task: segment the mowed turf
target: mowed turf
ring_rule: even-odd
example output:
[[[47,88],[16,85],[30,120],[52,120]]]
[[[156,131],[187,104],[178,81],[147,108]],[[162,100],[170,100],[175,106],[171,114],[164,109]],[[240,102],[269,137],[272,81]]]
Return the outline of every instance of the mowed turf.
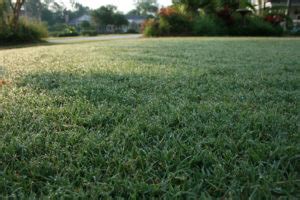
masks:
[[[6,82],[1,86],[0,137],[0,197],[67,199],[102,199],[113,198],[138,199],[161,198],[170,199],[229,198],[244,199],[299,198],[300,184],[299,88],[300,64],[300,39],[277,38],[170,38],[106,41],[61,45],[42,46],[0,50],[1,79]]]

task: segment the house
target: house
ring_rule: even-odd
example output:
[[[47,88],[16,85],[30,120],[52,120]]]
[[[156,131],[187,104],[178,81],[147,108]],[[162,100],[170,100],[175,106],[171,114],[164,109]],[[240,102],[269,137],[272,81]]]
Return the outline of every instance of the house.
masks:
[[[100,33],[124,33],[130,31],[140,32],[142,24],[147,20],[147,17],[141,16],[135,16],[131,15],[126,17],[129,23],[130,24],[118,27],[114,25],[108,25],[105,27],[98,27],[97,30]],[[73,26],[77,27],[81,25],[82,23],[82,22],[86,21],[92,24],[93,22],[91,15],[88,15],[86,14],[84,15],[74,19],[72,19],[67,23],[71,26]]]
[[[251,3],[256,6],[256,9],[259,10],[259,8],[264,8],[281,7],[287,7],[287,4],[288,0],[254,0],[250,0]],[[291,8],[290,17],[294,20],[300,20],[300,0],[291,0],[292,3]]]
[[[80,26],[80,24],[83,24],[81,23],[86,21],[91,23],[92,21],[92,17],[90,15],[84,14],[86,15],[83,15],[80,17],[73,19],[68,22],[69,25],[74,26]]]
[[[291,0],[292,4],[291,5],[290,16],[292,19],[297,21],[300,20],[300,0]],[[271,7],[280,6],[287,6],[287,0],[269,0],[270,4]]]
[[[282,7],[284,10],[282,11],[287,12],[288,0],[249,0],[254,6],[255,4],[256,9],[258,12],[259,14],[260,10],[261,10],[265,8],[273,8],[277,7],[278,8]],[[290,16],[293,21],[294,25],[295,28],[300,27],[300,0],[289,0],[292,2],[289,16]],[[285,28],[285,23],[283,23],[282,24]]]

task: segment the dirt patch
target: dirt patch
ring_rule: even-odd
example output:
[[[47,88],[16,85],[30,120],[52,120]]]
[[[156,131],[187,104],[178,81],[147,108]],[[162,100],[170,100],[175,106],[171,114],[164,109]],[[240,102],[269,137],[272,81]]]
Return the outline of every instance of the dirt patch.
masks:
[[[0,87],[2,87],[2,86],[7,84],[7,81],[3,80],[0,80]]]

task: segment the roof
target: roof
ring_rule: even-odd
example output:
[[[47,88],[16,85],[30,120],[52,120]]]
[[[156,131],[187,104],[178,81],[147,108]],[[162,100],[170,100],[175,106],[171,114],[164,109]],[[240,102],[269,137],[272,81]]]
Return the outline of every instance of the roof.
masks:
[[[145,20],[148,18],[145,16],[138,16],[134,15],[130,15],[126,17],[128,18],[126,19],[136,21],[141,20]]]
[[[86,14],[84,15],[83,15],[80,17],[70,20],[69,24],[76,24],[80,23],[84,21],[91,21],[91,16]]]

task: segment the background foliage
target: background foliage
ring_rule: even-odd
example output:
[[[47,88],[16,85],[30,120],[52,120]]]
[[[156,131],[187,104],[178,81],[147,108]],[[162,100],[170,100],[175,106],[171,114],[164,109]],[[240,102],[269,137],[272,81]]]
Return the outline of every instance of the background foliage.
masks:
[[[201,35],[214,36],[218,35],[251,36],[278,36],[283,34],[283,29],[280,23],[286,21],[287,17],[276,9],[272,10],[270,9],[260,15],[254,14],[255,8],[248,1],[240,0],[215,0],[211,1],[205,0],[173,0],[174,5],[167,8],[162,8],[160,11],[155,23],[146,23],[143,27],[154,25],[150,28],[145,28],[144,35],[149,36],[188,35]],[[249,12],[245,19],[242,16],[238,11],[238,9],[247,9]],[[150,34],[149,30],[156,30],[151,32],[155,34]]]

